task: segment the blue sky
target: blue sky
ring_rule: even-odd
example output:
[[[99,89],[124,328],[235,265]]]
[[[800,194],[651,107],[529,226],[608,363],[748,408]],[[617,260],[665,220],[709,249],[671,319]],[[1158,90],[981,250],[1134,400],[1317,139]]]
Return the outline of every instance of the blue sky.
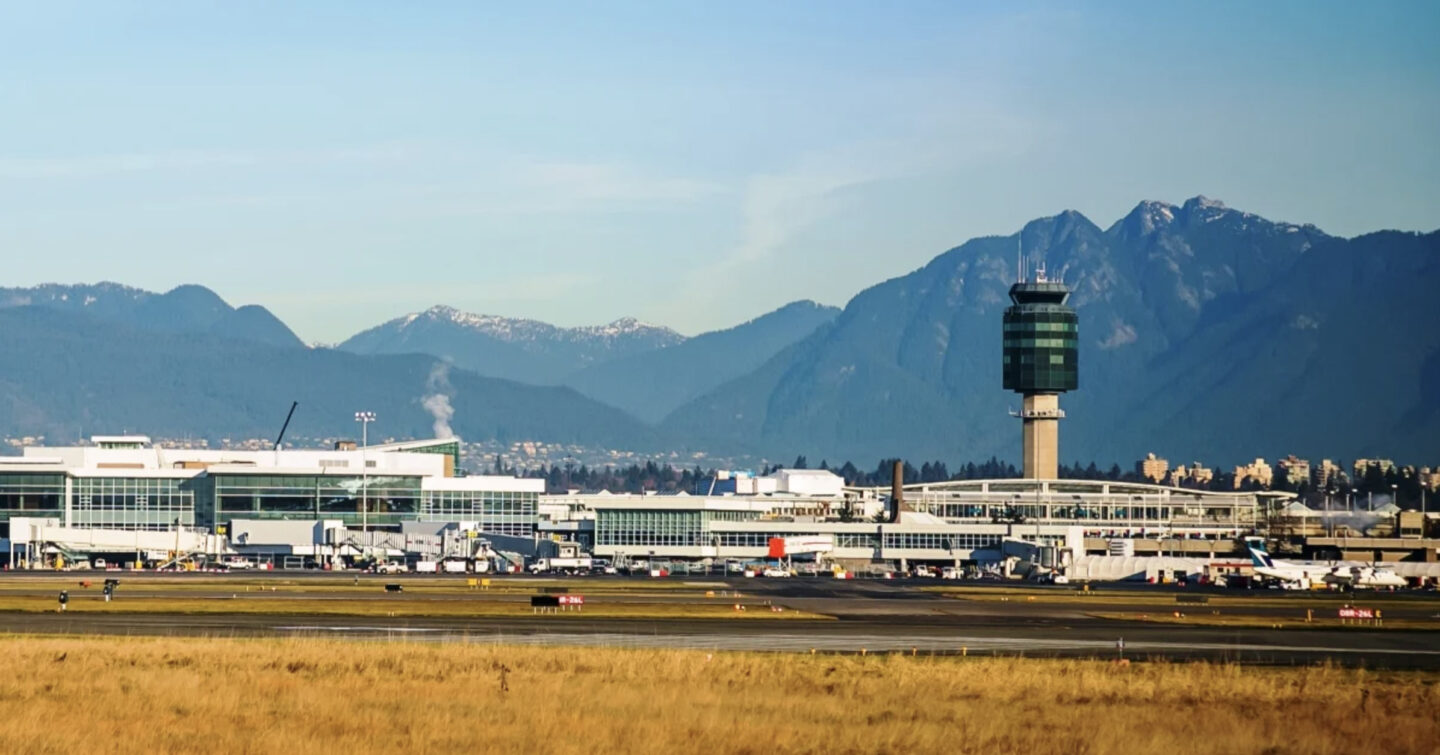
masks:
[[[337,341],[368,325],[434,304],[580,326],[632,315],[692,333],[733,324],[801,297],[841,305],[862,288],[913,269],[971,236],[1010,233],[1026,220],[1073,207],[1105,227],[1143,199],[1178,201],[1200,193],[1280,221],[1311,222],[1342,236],[1383,228],[1435,230],[1440,217],[1440,3],[926,3],[667,3],[119,2],[0,4],[0,285],[115,280],[160,291],[188,281],[209,285],[233,303],[264,303],[310,341]]]

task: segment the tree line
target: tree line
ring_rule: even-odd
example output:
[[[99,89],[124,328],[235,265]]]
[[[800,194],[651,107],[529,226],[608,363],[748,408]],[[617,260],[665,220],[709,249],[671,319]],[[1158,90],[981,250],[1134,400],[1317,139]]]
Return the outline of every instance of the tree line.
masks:
[[[712,468],[681,467],[649,461],[624,467],[553,464],[526,469],[505,465],[497,455],[487,473],[545,480],[547,493],[584,492],[687,494],[704,495],[709,491],[718,471]],[[1329,491],[1316,489],[1307,481],[1292,486],[1278,469],[1269,489],[1296,492],[1308,500],[1318,500],[1328,493],[1342,497],[1348,492],[1389,496],[1393,491],[1402,507],[1417,508],[1420,497],[1420,480],[1395,466],[1385,471],[1374,465],[1352,484],[1347,476],[1332,484]],[[988,461],[963,463],[952,468],[943,461],[922,462],[918,467],[907,461],[903,465],[905,483],[932,483],[963,480],[1019,478],[1021,473],[1014,465],[992,456]],[[831,471],[842,478],[848,487],[890,486],[895,458],[885,458],[869,469],[861,469],[848,460],[836,467],[823,460],[812,468]],[[1093,462],[1087,463],[1060,464],[1059,478],[1141,483],[1154,482],[1132,470],[1123,470],[1117,463],[1103,469]],[[1236,491],[1233,474],[1217,472],[1209,482],[1181,481],[1180,487],[1202,490]],[[781,469],[812,469],[807,457],[801,455],[788,465],[776,464],[760,468],[757,474],[771,474]],[[1249,491],[1265,489],[1252,480],[1245,480],[1238,489]]]
[[[531,468],[508,467],[497,457],[486,473],[545,480],[547,493],[562,493],[572,490],[589,493],[604,491],[615,493],[707,494],[718,470],[697,466],[686,468],[650,461],[623,467],[552,464]],[[1012,464],[993,457],[985,461],[961,464],[952,469],[943,461],[922,462],[919,467],[905,461],[903,476],[905,483],[930,483],[961,480],[1018,478],[1021,472]],[[842,478],[847,486],[890,486],[895,458],[881,459],[872,469],[862,469],[849,461],[833,467],[825,459],[813,468],[830,471]],[[1062,478],[1123,480],[1136,477],[1123,474],[1117,464],[1102,472],[1093,462],[1085,467],[1077,463],[1073,466],[1061,465]],[[809,470],[812,466],[804,455],[788,465],[776,464],[759,469],[757,474],[771,474],[783,468]]]

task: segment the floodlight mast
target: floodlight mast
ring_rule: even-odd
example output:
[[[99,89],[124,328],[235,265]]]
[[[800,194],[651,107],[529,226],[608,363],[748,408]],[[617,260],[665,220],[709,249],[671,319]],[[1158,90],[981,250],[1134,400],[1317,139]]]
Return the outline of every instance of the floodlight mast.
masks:
[[[362,526],[362,532],[368,532],[368,461],[366,455],[366,449],[368,445],[368,424],[376,420],[375,412],[370,411],[357,411],[354,419],[362,424],[361,454],[362,458],[362,499],[361,504]]]

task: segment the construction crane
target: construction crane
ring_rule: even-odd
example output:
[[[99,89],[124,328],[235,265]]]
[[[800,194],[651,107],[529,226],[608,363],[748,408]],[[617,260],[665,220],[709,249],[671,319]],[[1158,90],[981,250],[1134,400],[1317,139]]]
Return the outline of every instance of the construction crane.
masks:
[[[277,451],[281,450],[283,438],[286,431],[295,411],[298,406],[298,401],[293,401],[290,409],[274,444],[273,450]]]

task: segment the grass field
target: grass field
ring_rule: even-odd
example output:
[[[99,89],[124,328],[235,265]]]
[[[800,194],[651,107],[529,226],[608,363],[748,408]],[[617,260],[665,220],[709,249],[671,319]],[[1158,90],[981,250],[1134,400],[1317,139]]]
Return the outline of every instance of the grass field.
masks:
[[[0,675],[0,747],[11,752],[430,752],[451,751],[592,753],[789,752],[864,753],[1268,753],[1432,753],[1440,731],[1440,688],[1435,674],[1369,672],[1331,668],[1271,669],[1202,664],[1121,666],[1097,661],[824,656],[286,640],[78,638],[0,638],[7,673]]]
[[[556,617],[616,618],[829,619],[821,614],[785,609],[778,611],[721,583],[575,580],[496,579],[489,587],[470,587],[464,579],[448,578],[366,579],[357,581],[353,578],[295,580],[269,577],[220,579],[191,576],[173,579],[122,580],[114,602],[103,602],[100,579],[81,574],[74,578],[0,579],[0,612],[55,612],[56,597],[62,589],[70,594],[69,612],[84,613],[267,614],[420,617],[466,617],[529,616],[533,612],[524,598],[558,588],[587,596],[584,609],[559,611]],[[404,593],[385,593],[383,584],[393,581],[403,583]]]

